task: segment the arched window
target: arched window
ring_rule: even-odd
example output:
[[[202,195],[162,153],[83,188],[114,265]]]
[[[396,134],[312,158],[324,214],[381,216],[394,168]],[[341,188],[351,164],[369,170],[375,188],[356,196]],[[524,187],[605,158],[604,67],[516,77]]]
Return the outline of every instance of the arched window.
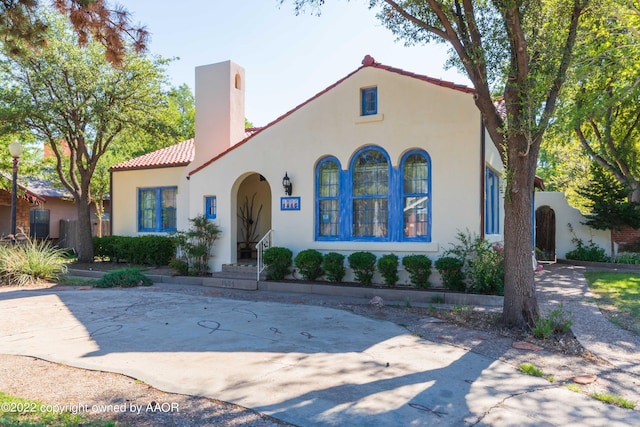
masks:
[[[386,156],[380,149],[369,147],[360,151],[353,160],[350,171],[352,175],[352,238],[387,238],[389,234],[389,162]]]
[[[237,89],[241,89],[241,77],[239,73],[236,73],[235,78],[235,88]]]
[[[339,206],[340,168],[337,160],[333,158],[327,158],[318,163],[316,175],[317,189],[317,216],[316,220],[317,228],[317,236],[320,238],[337,238],[339,235]]]
[[[430,163],[428,155],[424,152],[418,151],[413,151],[406,154],[401,163],[402,167],[403,185],[402,190],[403,222],[403,238],[406,240],[428,240],[430,236]]]

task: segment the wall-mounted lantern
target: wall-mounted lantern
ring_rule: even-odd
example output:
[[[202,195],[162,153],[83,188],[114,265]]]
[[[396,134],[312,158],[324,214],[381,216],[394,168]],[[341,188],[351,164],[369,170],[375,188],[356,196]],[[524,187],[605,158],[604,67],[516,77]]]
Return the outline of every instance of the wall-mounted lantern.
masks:
[[[285,192],[285,193],[287,196],[291,196],[292,194],[292,184],[290,179],[288,176],[287,172],[285,172],[285,175],[282,181],[282,184],[284,188]]]

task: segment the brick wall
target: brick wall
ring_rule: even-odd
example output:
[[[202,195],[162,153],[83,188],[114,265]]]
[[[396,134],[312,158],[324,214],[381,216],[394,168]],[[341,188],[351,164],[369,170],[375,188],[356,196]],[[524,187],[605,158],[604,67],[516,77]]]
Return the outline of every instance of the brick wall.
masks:
[[[640,229],[635,229],[627,227],[619,231],[613,229],[612,238],[613,236],[613,241],[619,245],[618,250],[620,252],[629,251],[636,252],[640,252]]]
[[[25,199],[19,196],[18,195],[16,210],[16,229],[19,233],[21,229],[27,235],[29,235],[29,230],[30,218],[29,214],[30,210],[30,203]],[[11,206],[11,192],[3,191],[0,190],[0,205]],[[10,222],[10,218],[7,218],[7,224],[11,223]],[[10,212],[10,209],[7,211]],[[8,229],[7,232],[8,235]]]

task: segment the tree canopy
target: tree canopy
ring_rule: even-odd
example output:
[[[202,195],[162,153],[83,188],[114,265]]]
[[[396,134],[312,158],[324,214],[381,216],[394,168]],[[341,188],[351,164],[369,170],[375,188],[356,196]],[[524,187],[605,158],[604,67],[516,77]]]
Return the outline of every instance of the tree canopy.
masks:
[[[623,0],[595,3],[591,12],[584,21],[576,51],[575,65],[570,70],[567,81],[561,94],[557,119],[553,125],[552,137],[545,145],[545,151],[550,154],[565,150],[572,150],[575,157],[581,153],[606,170],[623,186],[629,189],[629,201],[640,202],[640,159],[638,155],[640,148],[640,38],[638,31],[640,27],[640,11],[630,3]],[[541,164],[557,176],[562,177],[574,169],[561,161],[556,168],[548,164]],[[561,190],[571,189],[572,183],[565,178],[567,186]]]
[[[105,56],[112,64],[119,65],[124,58],[127,50],[126,45],[126,40],[130,41],[137,52],[143,52],[146,48],[149,35],[145,27],[139,25],[135,26],[130,23],[130,16],[127,10],[118,5],[112,6],[105,0],[53,0],[52,4],[61,13],[65,15],[72,24],[78,37],[77,40],[80,46],[86,46],[91,39],[100,42],[105,48]],[[11,55],[27,55],[31,50],[44,47],[47,42],[47,23],[41,19],[39,13],[43,7],[42,0],[0,0],[0,39]]]
[[[3,122],[15,124],[33,134],[36,140],[43,141],[50,146],[56,157],[55,169],[61,182],[74,198],[78,212],[78,256],[81,261],[93,261],[89,205],[93,199],[91,193],[91,182],[100,160],[111,147],[123,146],[123,131],[148,122],[158,109],[158,101],[163,99],[162,86],[164,79],[164,60],[127,53],[116,70],[106,59],[103,46],[90,40],[84,48],[79,47],[77,36],[68,23],[55,14],[41,13],[37,17],[47,25],[47,47],[27,56],[15,56],[5,51],[0,66],[1,81],[0,90],[0,116]]]

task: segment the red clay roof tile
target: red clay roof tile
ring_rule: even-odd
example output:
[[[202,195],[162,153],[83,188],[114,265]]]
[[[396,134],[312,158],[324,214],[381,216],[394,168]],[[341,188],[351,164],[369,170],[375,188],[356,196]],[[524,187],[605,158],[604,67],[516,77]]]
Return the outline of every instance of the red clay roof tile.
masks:
[[[112,166],[110,170],[126,170],[143,169],[163,167],[169,167],[186,166],[194,159],[194,139],[190,139],[185,141],[163,148]]]

